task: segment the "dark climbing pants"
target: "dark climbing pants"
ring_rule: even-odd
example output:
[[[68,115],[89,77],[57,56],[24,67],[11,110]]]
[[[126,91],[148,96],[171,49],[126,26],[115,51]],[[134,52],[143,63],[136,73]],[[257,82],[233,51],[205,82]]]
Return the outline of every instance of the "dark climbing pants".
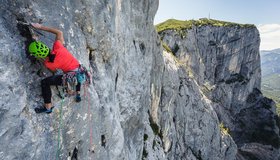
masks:
[[[50,86],[55,85],[62,85],[62,76],[64,75],[53,75],[55,76],[51,76],[46,78],[41,81],[42,94],[44,101],[44,103],[51,103],[51,99],[52,95]],[[76,91],[80,91],[81,84],[79,82],[77,86],[76,84]]]

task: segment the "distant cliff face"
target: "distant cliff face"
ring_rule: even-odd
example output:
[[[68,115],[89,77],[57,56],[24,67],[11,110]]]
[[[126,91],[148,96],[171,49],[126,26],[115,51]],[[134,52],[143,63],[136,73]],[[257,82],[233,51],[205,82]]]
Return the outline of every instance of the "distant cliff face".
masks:
[[[155,0],[143,0],[137,1],[119,0],[95,1],[85,0],[37,1],[23,0],[21,1],[3,1],[0,10],[1,15],[0,22],[0,74],[0,83],[2,91],[0,97],[0,159],[124,159],[190,159],[199,160],[203,159],[228,160],[235,159],[237,154],[241,158],[257,155],[252,153],[258,149],[272,152],[265,155],[277,157],[278,128],[275,123],[277,119],[270,101],[262,97],[258,91],[260,83],[259,78],[260,74],[258,48],[258,33],[255,28],[213,27],[209,26],[195,27],[179,33],[169,30],[160,33],[165,48],[170,48],[173,53],[164,51],[159,37],[153,25],[153,20],[159,2]],[[36,114],[33,109],[43,104],[39,82],[44,76],[41,71],[42,65],[28,56],[26,51],[31,35],[27,27],[19,24],[17,20],[24,21],[41,22],[45,25],[59,28],[63,31],[67,47],[79,61],[92,71],[93,83],[89,86],[84,86],[82,90],[82,102],[78,103],[74,102],[73,97],[68,97],[63,100],[59,98],[57,89],[53,87],[53,102],[56,110],[50,115]],[[48,33],[43,33],[39,38],[51,47],[54,37]],[[259,127],[262,122],[262,130],[256,134],[258,139],[248,139]],[[251,125],[253,129],[241,135],[239,131],[243,131]],[[271,132],[267,141],[262,138]],[[258,122],[253,118],[263,115]],[[47,70],[42,69],[46,74],[51,75]],[[257,104],[259,109],[253,112]],[[253,115],[247,118],[248,112]],[[251,122],[242,125],[247,120]],[[237,144],[240,149],[238,153]]]
[[[229,128],[230,134],[239,148],[239,153],[245,153],[245,157],[252,154],[252,156],[268,158],[271,156],[279,156],[278,152],[279,144],[279,120],[275,112],[275,104],[270,100],[262,96],[260,91],[261,73],[259,49],[259,42],[260,44],[259,34],[256,27],[248,25],[241,25],[213,20],[202,19],[198,21],[182,21],[170,20],[157,26],[163,43],[166,47],[177,58],[179,62],[185,65],[190,75],[196,80],[204,94],[213,102],[213,107],[218,115],[220,122]],[[260,151],[262,147],[254,144],[262,144],[264,149],[266,145],[274,147],[271,152],[269,148],[263,152]],[[243,148],[246,143],[247,149]],[[174,29],[168,28],[171,25]]]

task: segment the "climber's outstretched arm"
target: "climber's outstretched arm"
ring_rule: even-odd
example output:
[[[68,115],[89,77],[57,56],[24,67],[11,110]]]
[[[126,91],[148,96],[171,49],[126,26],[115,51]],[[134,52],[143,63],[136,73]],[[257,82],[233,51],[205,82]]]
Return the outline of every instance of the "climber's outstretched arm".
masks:
[[[63,45],[64,43],[63,32],[55,28],[43,26],[43,25],[36,23],[32,23],[32,25],[34,28],[49,32],[50,32],[56,35],[56,40],[62,41],[61,42]]]

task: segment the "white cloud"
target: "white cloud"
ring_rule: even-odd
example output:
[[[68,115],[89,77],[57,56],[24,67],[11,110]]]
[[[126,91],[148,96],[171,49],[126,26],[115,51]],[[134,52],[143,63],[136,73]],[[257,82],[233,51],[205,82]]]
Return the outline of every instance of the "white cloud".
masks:
[[[261,25],[257,26],[258,29],[260,33],[261,42],[260,46],[260,50],[270,50],[278,48],[280,48],[280,24],[263,24],[265,25]]]

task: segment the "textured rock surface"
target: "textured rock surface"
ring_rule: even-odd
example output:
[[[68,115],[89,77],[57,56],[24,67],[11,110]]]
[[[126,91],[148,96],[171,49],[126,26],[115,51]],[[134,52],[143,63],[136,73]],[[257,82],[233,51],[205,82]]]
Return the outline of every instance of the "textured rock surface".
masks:
[[[271,159],[279,159],[279,119],[276,114],[275,109],[275,104],[270,100],[262,96],[260,89],[261,76],[260,65],[259,45],[260,41],[258,32],[255,27],[241,27],[237,25],[234,27],[216,27],[211,25],[198,27],[193,25],[192,29],[187,29],[182,32],[178,32],[174,30],[167,30],[160,33],[162,41],[169,47],[173,54],[177,57],[179,62],[184,64],[189,67],[189,72],[197,81],[204,94],[213,102],[213,107],[217,113],[219,119],[230,131],[230,132],[241,151],[243,145],[248,144],[247,148],[251,147],[254,148],[256,143],[270,146],[275,152],[270,151],[269,147],[262,147],[258,144],[257,148],[262,148],[264,157],[275,157]],[[252,148],[252,154],[258,152]],[[250,152],[250,148],[246,152]]]
[[[150,89],[152,66],[153,60],[157,55],[161,55],[160,48],[156,45],[157,37],[153,24],[153,19],[157,9],[158,1],[105,1],[91,1],[87,0],[77,1],[33,1],[26,0],[22,1],[1,1],[1,55],[1,89],[5,92],[1,92],[1,108],[0,159],[56,159],[56,152],[61,159],[73,158],[84,159],[142,159],[144,126],[148,124],[147,112],[150,105]],[[64,31],[66,46],[85,66],[91,65],[94,71],[93,78],[95,84],[90,86],[81,103],[75,103],[72,98],[66,98],[64,102],[54,95],[55,112],[50,115],[38,115],[33,112],[34,107],[42,104],[40,85],[41,78],[36,74],[39,67],[37,63],[33,64],[27,57],[25,51],[25,43],[30,35],[24,27],[16,24],[16,19],[37,22],[42,21],[44,25],[58,27]],[[51,46],[54,36],[44,32],[44,36],[39,36],[41,40]],[[60,120],[59,107],[63,105],[63,115],[61,128],[59,124]],[[54,87],[53,93],[58,93]],[[59,145],[62,148],[57,153]],[[58,146],[58,137],[60,142]]]
[[[152,106],[152,111],[150,121],[153,125],[152,128],[154,132],[162,141],[153,138],[154,142],[153,147],[160,148],[159,143],[163,148],[165,153],[167,153],[166,157],[169,159],[234,159],[236,152],[236,145],[228,134],[224,134],[220,131],[218,118],[211,105],[211,102],[202,94],[196,81],[187,74],[185,66],[179,64],[171,53],[164,52],[164,60],[165,64],[163,69],[162,86],[161,91],[156,91],[152,94],[154,99],[156,97],[160,97],[159,108]],[[148,155],[148,159],[154,159],[153,153]],[[148,138],[148,143],[152,143],[151,142]],[[154,88],[152,83],[152,92]]]
[[[178,58],[167,52],[162,53],[161,43],[153,25],[153,20],[159,1],[151,0],[130,1],[126,0],[104,0],[93,1],[87,0],[33,1],[29,0],[15,1],[1,0],[0,37],[0,83],[2,91],[0,95],[0,159],[120,159],[191,159],[195,160],[208,159],[235,159],[237,152],[237,146],[231,137],[219,125],[222,118],[228,126],[237,126],[231,120],[220,115],[223,111],[228,117],[231,113],[226,109],[233,108],[231,104],[233,95],[241,98],[259,87],[259,80],[254,78],[241,87],[226,84],[213,88],[213,92],[204,92],[203,84],[211,87],[221,80],[232,81],[240,76],[234,74],[241,70],[236,63],[249,61],[252,65],[245,66],[244,76],[258,78],[259,74],[258,54],[249,52],[245,59],[240,58],[230,61],[230,57],[232,53],[225,49],[216,53],[222,56],[218,59],[210,54],[205,54],[205,60],[201,54],[208,42],[204,41],[203,36],[212,33],[221,33],[218,29],[214,32],[209,28],[196,33],[187,41],[177,41],[175,35],[170,35],[170,46],[172,41],[185,44],[181,46],[200,46],[190,49],[193,53],[192,59],[185,57],[183,50]],[[16,23],[16,19],[37,22],[41,22],[45,25],[57,27],[63,30],[66,42],[66,46],[79,60],[83,64],[93,70],[93,84],[82,90],[83,102],[77,103],[71,97],[62,100],[56,95],[57,90],[53,87],[53,101],[56,108],[51,115],[39,115],[34,113],[33,109],[42,103],[40,80],[43,78],[39,71],[40,65],[25,54],[26,46],[30,40],[30,34],[27,28]],[[220,64],[221,73],[215,77],[215,69],[206,67],[206,63],[197,63],[208,60],[212,63]],[[51,46],[54,37],[50,34],[40,35],[40,40]],[[245,94],[224,95],[219,92],[234,90],[235,94],[244,90]],[[245,31],[241,33],[251,38],[257,37],[255,29],[254,32]],[[239,112],[233,112],[242,118],[247,108],[242,105]],[[248,145],[241,150],[249,156],[253,148]],[[267,127],[277,139],[276,128]],[[220,36],[225,42],[232,37],[226,34]],[[222,72],[222,68],[230,62],[230,67]],[[218,97],[221,103],[214,102],[213,97]],[[258,38],[256,42],[252,41],[252,46],[258,45]],[[202,74],[205,70],[211,69],[208,74]],[[277,150],[275,146],[271,152],[276,154]],[[263,144],[268,150],[271,144]],[[241,142],[248,137],[249,133],[242,138]],[[232,41],[237,45],[243,45],[236,41]],[[247,53],[246,46],[241,48]],[[242,158],[246,154],[237,154]],[[236,33],[229,28],[229,33]],[[244,104],[242,100],[236,104]],[[265,147],[259,145],[261,151]],[[246,70],[255,71],[252,74]],[[256,97],[262,97],[256,92]],[[227,71],[232,69],[232,74]],[[216,113],[217,108],[221,110]]]

